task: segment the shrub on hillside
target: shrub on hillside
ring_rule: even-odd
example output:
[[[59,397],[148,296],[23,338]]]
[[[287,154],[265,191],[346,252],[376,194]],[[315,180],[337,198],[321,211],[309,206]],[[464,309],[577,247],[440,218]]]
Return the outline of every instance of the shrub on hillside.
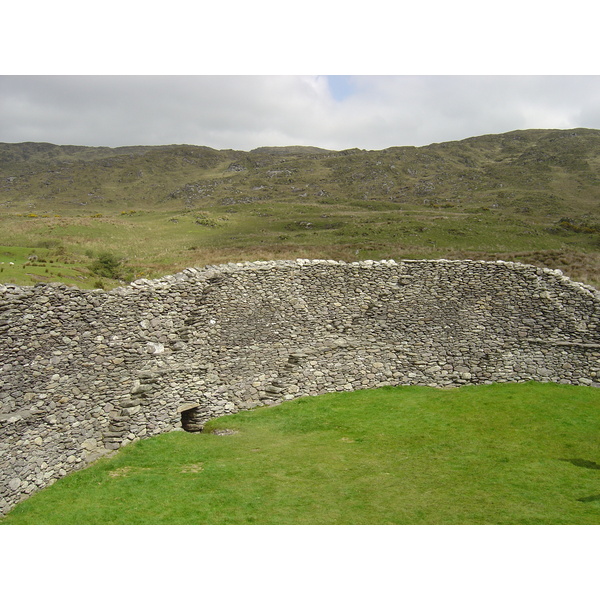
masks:
[[[585,221],[576,222],[573,218],[563,217],[558,221],[558,226],[562,229],[578,233],[600,233],[600,225],[596,223]]]
[[[97,275],[101,277],[105,277],[111,279],[120,279],[122,275],[122,261],[109,252],[102,252],[92,264],[89,269]]]

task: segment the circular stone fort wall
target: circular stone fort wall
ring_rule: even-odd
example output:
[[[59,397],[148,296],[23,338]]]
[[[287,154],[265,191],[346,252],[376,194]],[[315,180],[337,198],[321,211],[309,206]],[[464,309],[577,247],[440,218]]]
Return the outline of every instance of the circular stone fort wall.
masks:
[[[18,501],[105,453],[137,440],[182,427],[197,431],[207,419],[302,396],[382,386],[414,385],[449,386],[533,380],[578,385],[600,385],[600,292],[553,271],[515,263],[470,261],[367,261],[354,263],[300,260],[233,264],[194,269],[153,281],[141,280],[111,291],[84,291],[61,284],[44,284],[28,287],[0,285],[0,513],[5,513]]]

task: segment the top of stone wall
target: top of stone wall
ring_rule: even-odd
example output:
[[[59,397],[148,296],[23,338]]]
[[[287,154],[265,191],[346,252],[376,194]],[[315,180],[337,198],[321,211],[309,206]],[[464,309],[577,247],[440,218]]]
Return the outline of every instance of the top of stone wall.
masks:
[[[108,291],[100,290],[82,290],[91,293],[128,295],[136,290],[164,288],[181,283],[193,281],[198,282],[209,280],[220,274],[237,273],[241,272],[298,269],[315,266],[328,266],[367,270],[383,270],[387,268],[398,268],[404,264],[429,266],[436,265],[464,265],[478,268],[489,265],[501,265],[510,270],[534,273],[540,276],[546,276],[557,280],[574,291],[588,295],[600,300],[600,291],[589,285],[575,281],[564,275],[562,271],[539,267],[517,262],[501,261],[433,259],[405,259],[398,261],[392,259],[376,261],[368,260],[353,262],[338,261],[326,259],[307,259],[299,258],[294,260],[261,261],[230,263],[200,267],[189,267],[178,273],[155,279],[138,279],[125,286]],[[79,289],[75,286],[54,282],[46,284],[42,283],[31,286],[19,286],[12,284],[0,284],[0,294],[6,293],[19,294],[19,290],[26,291],[34,288],[47,286],[66,289],[70,288]]]
[[[434,265],[465,265],[477,268],[489,265],[501,265],[510,270],[528,272],[549,276],[578,291],[588,293],[600,300],[600,291],[591,286],[575,281],[564,275],[562,271],[538,267],[522,263],[505,261],[459,260],[440,259],[428,260],[418,260],[408,259],[397,261],[392,259],[379,261],[369,260],[350,262],[321,259],[300,259],[293,260],[263,261],[230,263],[215,265],[209,265],[201,268],[189,267],[178,273],[153,280],[139,279],[124,287],[115,290],[154,288],[163,288],[175,283],[186,281],[203,281],[210,279],[219,274],[234,273],[249,271],[260,271],[294,269],[316,266],[328,266],[370,270],[383,270],[387,268],[398,268],[404,264],[429,266]]]

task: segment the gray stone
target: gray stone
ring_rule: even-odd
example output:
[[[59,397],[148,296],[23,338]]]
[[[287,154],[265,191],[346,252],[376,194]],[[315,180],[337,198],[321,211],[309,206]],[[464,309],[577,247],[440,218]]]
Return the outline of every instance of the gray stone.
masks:
[[[22,483],[21,479],[19,478],[14,478],[9,481],[8,485],[11,490],[15,491],[19,489]]]

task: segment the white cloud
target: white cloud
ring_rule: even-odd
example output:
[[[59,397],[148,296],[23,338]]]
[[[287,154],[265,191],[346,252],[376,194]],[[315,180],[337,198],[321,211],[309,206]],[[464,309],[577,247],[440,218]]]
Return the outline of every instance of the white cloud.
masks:
[[[402,145],[420,145],[518,129],[587,127],[600,129],[600,76],[372,76],[352,77],[345,80],[343,93],[331,86],[326,76],[272,76],[0,76],[0,142],[45,141],[60,144],[120,146],[124,145],[184,143],[245,150],[265,145],[311,145],[334,149],[354,147],[377,149]]]

